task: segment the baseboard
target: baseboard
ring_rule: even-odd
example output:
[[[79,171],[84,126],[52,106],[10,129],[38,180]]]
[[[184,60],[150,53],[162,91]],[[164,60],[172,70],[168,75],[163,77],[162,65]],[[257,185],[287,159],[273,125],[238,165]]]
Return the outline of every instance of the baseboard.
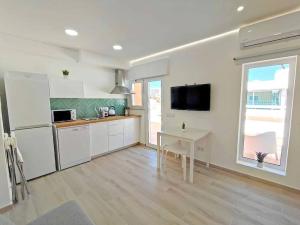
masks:
[[[0,208],[0,214],[6,213],[7,212],[13,208],[13,204],[11,204],[2,208]]]
[[[136,144],[138,145],[137,146],[147,147],[146,146],[146,144],[140,142]]]
[[[223,167],[213,164],[212,165],[210,162],[209,167],[212,168],[225,172],[238,176],[249,179],[255,181],[263,183],[271,186],[274,187],[274,186],[281,189],[288,191],[293,192],[297,194],[300,194],[300,190],[295,188],[290,187],[285,185],[270,181],[260,178],[240,172]],[[201,165],[206,166],[206,162],[202,161],[198,159],[195,159],[195,163],[197,163]],[[175,155],[174,153],[170,152],[167,154]],[[188,158],[187,158],[188,160],[190,159]]]
[[[240,172],[226,168],[219,166],[218,166],[214,164],[210,164],[210,167],[229,173],[242,177],[255,181],[263,183],[269,185],[273,187],[275,187],[288,191],[293,192],[297,194],[300,194],[300,190],[295,188],[294,188],[281,184],[271,181],[266,180],[262,178],[260,178]],[[202,161],[201,164],[203,163]]]
[[[91,157],[92,160],[98,158],[102,156],[109,155],[109,154],[117,152],[131,147],[140,145],[140,143],[138,142],[136,143],[125,146],[122,147],[114,150],[111,150],[111,151],[96,155]]]

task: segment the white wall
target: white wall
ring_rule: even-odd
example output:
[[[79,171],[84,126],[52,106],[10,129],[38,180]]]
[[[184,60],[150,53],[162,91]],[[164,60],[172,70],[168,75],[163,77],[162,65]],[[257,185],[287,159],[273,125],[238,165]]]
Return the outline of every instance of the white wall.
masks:
[[[251,168],[245,167],[237,164],[236,159],[239,119],[240,96],[242,71],[241,66],[234,63],[233,58],[238,56],[268,51],[273,49],[290,47],[291,46],[300,46],[300,41],[294,41],[257,48],[243,51],[239,48],[238,33],[232,34],[171,53],[164,55],[169,57],[170,67],[170,76],[165,76],[163,84],[164,101],[163,110],[163,126],[169,126],[180,125],[184,120],[188,127],[192,127],[211,130],[212,134],[210,141],[211,149],[212,153],[211,158],[213,164],[236,171],[240,172],[275,182],[298,189],[300,189],[299,169],[300,149],[300,71],[300,67],[298,64],[298,76],[296,81],[294,105],[292,123],[289,154],[287,172],[287,176],[280,176]],[[211,83],[212,87],[211,112],[178,111],[170,109],[170,87],[177,85],[192,84],[194,83]]]
[[[90,98],[124,98],[124,95],[115,95],[109,94],[115,84],[114,68],[127,68],[128,63],[108,57],[85,51],[80,51],[73,49],[69,49],[24,39],[8,35],[0,34],[0,93],[3,104],[3,108],[4,126],[7,127],[7,118],[5,106],[6,105],[4,89],[3,76],[6,71],[13,71],[30,72],[48,74],[50,79],[62,79],[62,70],[66,69],[70,71],[70,78],[68,79],[80,80],[84,81],[85,87],[85,97]]]
[[[62,78],[62,70],[66,69],[70,71],[70,79],[83,80],[85,84],[85,89],[86,97],[91,98],[119,98],[124,96],[108,94],[114,86],[115,80],[113,68],[126,68],[127,63],[107,57],[106,57],[89,52],[63,48],[29,40],[22,39],[7,35],[0,34],[0,77],[3,77],[3,73],[10,70],[25,72],[44,73],[48,74],[52,78]]]

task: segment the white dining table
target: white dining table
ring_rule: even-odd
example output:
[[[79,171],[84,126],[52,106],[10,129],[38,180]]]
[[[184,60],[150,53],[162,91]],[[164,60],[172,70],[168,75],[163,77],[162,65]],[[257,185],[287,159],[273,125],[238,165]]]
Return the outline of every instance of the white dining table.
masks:
[[[190,174],[189,179],[190,183],[193,183],[194,162],[195,154],[195,146],[197,142],[205,138],[209,135],[210,131],[206,130],[202,130],[193,128],[190,128],[183,130],[179,128],[167,128],[159,132],[157,132],[157,169],[160,170],[161,164],[161,148],[162,138],[165,137],[169,137],[184,141],[190,143]],[[209,156],[206,162],[207,167],[209,167],[210,158]]]

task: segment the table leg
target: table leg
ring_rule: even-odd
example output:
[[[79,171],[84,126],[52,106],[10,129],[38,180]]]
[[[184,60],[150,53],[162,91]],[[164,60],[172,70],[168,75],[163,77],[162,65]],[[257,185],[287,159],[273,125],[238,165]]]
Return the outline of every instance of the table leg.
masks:
[[[160,167],[160,142],[161,142],[160,138],[160,134],[158,132],[157,135],[157,168],[159,171]]]
[[[182,161],[183,173],[183,178],[185,182],[186,180],[186,155],[183,155],[182,157]]]
[[[210,162],[211,154],[210,149],[208,145],[208,137],[206,137],[204,141],[204,147],[206,152],[207,158],[206,167],[209,168],[210,166]]]
[[[190,183],[193,183],[193,179],[194,165],[194,156],[195,144],[193,141],[191,144],[190,159]]]

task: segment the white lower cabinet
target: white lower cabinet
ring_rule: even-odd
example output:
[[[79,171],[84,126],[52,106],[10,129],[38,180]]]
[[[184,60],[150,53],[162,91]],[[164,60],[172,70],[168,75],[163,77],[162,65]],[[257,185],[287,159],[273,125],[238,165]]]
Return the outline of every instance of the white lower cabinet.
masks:
[[[139,142],[140,136],[140,122],[139,118],[129,118],[124,120],[124,145],[126,146],[134,144]]]
[[[75,126],[57,129],[57,142],[60,165],[60,169],[64,169],[90,160],[92,157],[104,154],[139,142],[140,132],[140,122],[139,118],[126,118],[118,120],[105,122],[90,123],[92,124],[81,126]]]
[[[92,124],[90,125],[91,129],[90,136],[91,134],[91,152],[92,156],[96,156],[111,151],[119,149],[123,147],[131,145],[139,142],[140,124],[139,118],[127,118],[125,119],[107,122],[103,122]]]
[[[91,155],[94,156],[100,155],[108,152],[109,151],[108,146],[108,122],[102,122],[98,123],[90,124],[90,139]]]
[[[109,138],[109,150],[111,151],[124,147],[124,139],[123,134],[118,134],[114,135],[110,135]]]
[[[117,121],[112,121],[108,122],[109,131],[109,135],[113,135],[122,134],[124,133],[124,120],[115,120]]]
[[[64,169],[81,163],[86,162],[91,160],[90,147],[90,137],[89,126],[73,126],[75,127],[61,128],[57,129],[58,141],[58,150],[60,165],[60,169]]]
[[[109,150],[111,151],[124,147],[124,120],[118,120],[114,121],[108,122],[108,127],[109,133],[108,131],[109,139]]]

